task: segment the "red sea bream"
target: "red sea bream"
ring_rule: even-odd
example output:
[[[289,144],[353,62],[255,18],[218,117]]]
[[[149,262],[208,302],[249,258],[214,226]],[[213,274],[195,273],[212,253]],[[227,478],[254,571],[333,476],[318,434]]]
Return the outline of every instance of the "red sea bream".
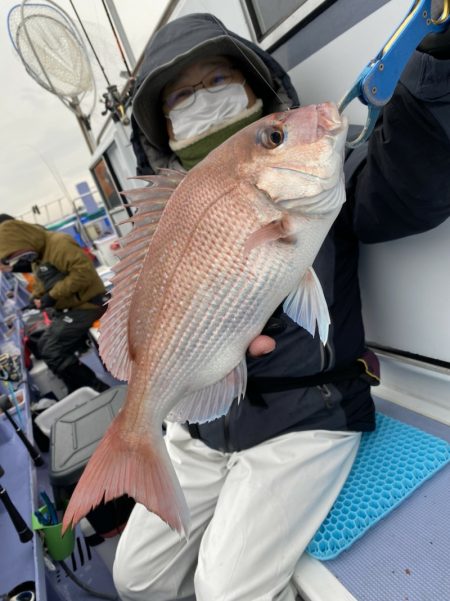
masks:
[[[132,232],[125,237],[114,279],[113,298],[101,324],[100,353],[112,375],[128,381],[127,400],[91,458],[75,490],[64,517],[64,528],[76,523],[96,505],[127,493],[181,533],[189,533],[189,511],[163,442],[162,424],[165,419],[205,423],[227,413],[233,400],[246,392],[245,352],[250,342],[259,334],[273,311],[285,299],[284,310],[313,336],[317,329],[323,342],[327,340],[329,319],[325,298],[311,265],[344,200],[343,157],[347,123],[331,102],[266,116],[237,133],[206,157],[185,176],[169,169],[148,178],[152,185],[132,191],[132,204],[138,207]]]

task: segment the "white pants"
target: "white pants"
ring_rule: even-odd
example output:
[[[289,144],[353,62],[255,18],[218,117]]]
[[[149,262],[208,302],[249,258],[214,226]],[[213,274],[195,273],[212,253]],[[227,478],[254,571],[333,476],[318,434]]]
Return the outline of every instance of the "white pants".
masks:
[[[352,466],[360,441],[360,433],[316,430],[286,434],[244,451],[229,454],[213,450],[200,441],[192,438],[182,425],[170,424],[165,438],[168,449],[191,512],[191,532],[189,540],[182,539],[154,514],[150,513],[140,504],[136,505],[119,542],[114,567],[114,580],[122,601],[169,601],[188,598],[195,593],[197,601],[293,601],[296,595],[291,580],[297,561],[327,514],[344,483]]]

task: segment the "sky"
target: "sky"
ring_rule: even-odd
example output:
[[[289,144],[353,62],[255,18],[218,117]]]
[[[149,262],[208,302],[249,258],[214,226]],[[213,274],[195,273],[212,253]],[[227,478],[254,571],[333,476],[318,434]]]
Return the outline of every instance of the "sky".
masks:
[[[32,205],[51,202],[63,197],[66,191],[73,197],[77,196],[75,184],[84,180],[92,184],[88,168],[90,154],[75,116],[63,104],[59,98],[41,87],[26,71],[10,39],[7,22],[11,23],[14,40],[20,21],[20,10],[14,9],[8,22],[8,16],[12,8],[19,3],[12,0],[0,0],[0,52],[3,81],[0,105],[0,211],[17,216],[26,214],[27,221],[33,219],[29,212]],[[101,0],[75,0],[74,5],[92,41],[95,50],[110,82],[122,87],[126,80],[119,75],[125,68],[110,28]],[[115,5],[120,15],[134,54],[137,59],[167,4],[167,0],[115,0]],[[92,118],[93,133],[97,135],[105,119],[100,114],[104,107],[97,98]],[[106,90],[106,80],[91,53],[99,99]],[[69,0],[57,0],[57,5],[67,12],[79,29],[79,24]],[[84,111],[89,111],[92,105],[92,94],[85,101]]]

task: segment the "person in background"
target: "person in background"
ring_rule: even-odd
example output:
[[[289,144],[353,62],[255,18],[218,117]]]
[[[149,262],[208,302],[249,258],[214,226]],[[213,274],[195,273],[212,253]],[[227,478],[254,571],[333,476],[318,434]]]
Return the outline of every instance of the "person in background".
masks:
[[[52,309],[52,321],[39,340],[38,345],[39,356],[57,376],[63,380],[70,392],[83,386],[89,386],[100,392],[110,387],[99,379],[91,369],[79,361],[77,352],[85,349],[85,342],[92,323],[101,317],[105,311],[106,290],[92,263],[77,243],[67,234],[47,231],[43,227],[15,219],[3,213],[0,217],[0,271],[33,271],[35,278],[33,293],[34,304],[38,309]]]
[[[370,388],[379,381],[376,357],[365,348],[358,279],[358,243],[376,243],[415,234],[437,226],[450,215],[450,37],[447,32],[438,40],[439,52],[424,46],[413,55],[392,98],[368,143],[351,153],[346,162],[347,200],[313,264],[328,303],[331,320],[330,335],[326,347],[287,317],[279,307],[262,333],[250,346],[248,358],[249,389],[244,401],[234,403],[226,416],[205,424],[168,424],[165,441],[191,512],[192,530],[186,541],[142,505],[136,505],[119,542],[114,567],[115,584],[123,601],[188,599],[195,593],[197,601],[291,601],[297,597],[291,579],[300,556],[326,516],[345,481],[357,453],[361,432],[375,429],[375,411]],[[266,114],[298,105],[298,98],[288,76],[269,54],[228,30],[211,14],[191,14],[167,23],[150,39],[139,71],[133,103],[133,142],[139,174],[150,174],[167,167],[187,172],[232,134]],[[262,389],[256,385],[259,377],[270,378],[277,386]],[[286,376],[297,382],[294,386],[283,385]]]

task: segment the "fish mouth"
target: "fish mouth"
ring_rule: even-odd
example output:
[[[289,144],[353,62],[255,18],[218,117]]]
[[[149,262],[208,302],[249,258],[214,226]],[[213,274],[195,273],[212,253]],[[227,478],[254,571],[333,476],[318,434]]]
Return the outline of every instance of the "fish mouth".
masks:
[[[331,152],[342,151],[344,147],[348,125],[348,121],[346,116],[340,114],[337,105],[332,102],[325,102],[325,103],[309,105],[288,111],[278,117],[278,121],[282,124],[287,126],[293,136],[292,140],[306,148],[324,139],[329,140]],[[280,145],[281,150],[284,145]]]
[[[286,144],[280,144],[262,170],[257,175],[256,186],[263,191],[276,203],[288,208],[301,210],[311,216],[315,214],[321,215],[342,204],[340,192],[346,135],[348,124],[346,117],[341,116],[335,104],[329,102],[317,105],[311,105],[285,113],[278,119],[287,129]]]
[[[340,133],[338,132],[347,126],[347,118],[339,113],[337,105],[331,101],[315,105],[318,121],[317,127],[325,132]]]
[[[346,130],[348,126],[348,120],[344,115],[340,114],[337,105],[331,101],[318,104],[314,104],[287,111],[279,116],[279,122],[288,124],[291,121],[293,128],[297,130],[297,140],[305,144],[313,143],[325,136],[335,137],[339,135],[341,131]]]
[[[334,103],[329,102],[314,106],[317,112],[317,138],[309,140],[312,145],[319,140],[325,138],[329,144],[329,156],[340,157],[343,162],[348,122],[347,118],[339,113],[337,107]],[[294,160],[290,160],[277,165],[271,165],[270,169],[281,172],[291,172],[301,176],[305,181],[322,183],[326,187],[332,187],[335,183],[334,179],[330,174],[322,175],[305,170],[305,165]],[[332,171],[336,171],[336,158],[333,162],[333,167]]]

